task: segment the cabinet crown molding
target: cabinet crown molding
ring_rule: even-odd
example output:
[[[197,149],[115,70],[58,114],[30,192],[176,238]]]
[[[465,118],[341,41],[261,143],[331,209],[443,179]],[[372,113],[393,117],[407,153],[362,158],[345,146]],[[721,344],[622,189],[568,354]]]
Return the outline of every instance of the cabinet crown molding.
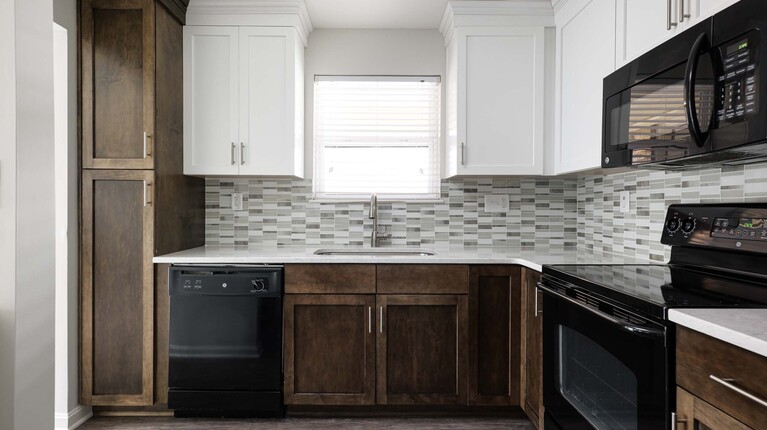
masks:
[[[186,25],[212,25],[290,27],[295,27],[304,46],[307,45],[308,36],[314,29],[304,0],[191,0],[187,12]]]
[[[444,12],[439,28],[445,40],[445,46],[449,43],[457,27],[467,26],[554,26],[554,13],[551,2],[547,0],[506,0],[502,1],[482,0],[472,1],[460,0],[458,1],[449,1]]]

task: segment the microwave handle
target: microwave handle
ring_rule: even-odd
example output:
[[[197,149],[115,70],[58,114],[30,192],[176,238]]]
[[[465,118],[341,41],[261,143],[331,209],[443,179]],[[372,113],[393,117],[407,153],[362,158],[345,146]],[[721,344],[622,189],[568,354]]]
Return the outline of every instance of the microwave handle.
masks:
[[[705,33],[701,33],[694,43],[690,52],[687,63],[685,72],[684,89],[684,104],[688,127],[688,129],[698,147],[703,147],[708,137],[708,132],[703,132],[700,128],[700,123],[698,119],[695,103],[695,79],[697,72],[700,50],[709,48],[709,44]]]

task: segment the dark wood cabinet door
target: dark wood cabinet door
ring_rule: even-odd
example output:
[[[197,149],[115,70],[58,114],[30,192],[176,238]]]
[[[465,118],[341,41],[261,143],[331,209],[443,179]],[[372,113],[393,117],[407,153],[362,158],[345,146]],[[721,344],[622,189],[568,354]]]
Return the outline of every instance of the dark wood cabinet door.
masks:
[[[476,265],[469,268],[469,378],[469,405],[520,405],[520,369],[521,305],[520,270],[519,266],[497,265]]]
[[[397,405],[425,404],[444,405],[466,405],[466,341],[467,296],[460,295],[377,295],[377,315],[379,324],[377,336],[377,403]]]
[[[82,106],[81,112],[82,126],[82,168],[125,169],[152,169],[154,165],[154,140],[155,50],[155,4],[153,0],[82,0],[81,6]]]
[[[528,416],[535,425],[540,428],[543,415],[542,386],[542,334],[543,330],[542,321],[543,310],[541,293],[537,290],[537,284],[540,279],[540,273],[529,269],[524,269],[524,277],[523,281],[524,291],[525,344],[524,361],[525,359],[524,409]]]
[[[153,404],[153,317],[153,224],[152,171],[128,171],[90,170],[82,173],[81,295],[81,404],[102,406],[144,406]]]
[[[752,428],[742,423],[703,400],[681,388],[677,386],[676,407],[675,428],[681,427],[680,424],[684,424],[684,429],[707,430],[752,430]]]
[[[373,405],[375,401],[375,321],[374,317],[375,295],[299,295],[287,294],[284,303],[284,323],[285,403],[289,405]]]

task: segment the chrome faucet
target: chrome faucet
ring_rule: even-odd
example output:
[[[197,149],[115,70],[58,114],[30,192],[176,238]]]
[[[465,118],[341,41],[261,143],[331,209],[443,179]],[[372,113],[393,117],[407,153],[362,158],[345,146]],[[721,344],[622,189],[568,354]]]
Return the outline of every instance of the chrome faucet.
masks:
[[[374,192],[371,196],[370,204],[369,219],[373,219],[373,226],[371,234],[371,247],[378,247],[379,240],[384,240],[390,237],[390,234],[386,234],[386,228],[384,225],[384,231],[379,233],[378,224],[378,218],[377,211],[378,213],[377,202],[377,196]]]

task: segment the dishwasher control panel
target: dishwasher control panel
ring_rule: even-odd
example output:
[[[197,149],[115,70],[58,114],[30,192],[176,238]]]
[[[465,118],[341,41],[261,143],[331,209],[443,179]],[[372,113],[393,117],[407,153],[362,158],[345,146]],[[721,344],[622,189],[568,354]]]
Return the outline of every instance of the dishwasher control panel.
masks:
[[[279,267],[267,267],[249,268],[232,266],[209,268],[204,267],[172,266],[169,273],[170,281],[170,294],[215,295],[263,295],[282,294],[283,284],[283,269]]]

